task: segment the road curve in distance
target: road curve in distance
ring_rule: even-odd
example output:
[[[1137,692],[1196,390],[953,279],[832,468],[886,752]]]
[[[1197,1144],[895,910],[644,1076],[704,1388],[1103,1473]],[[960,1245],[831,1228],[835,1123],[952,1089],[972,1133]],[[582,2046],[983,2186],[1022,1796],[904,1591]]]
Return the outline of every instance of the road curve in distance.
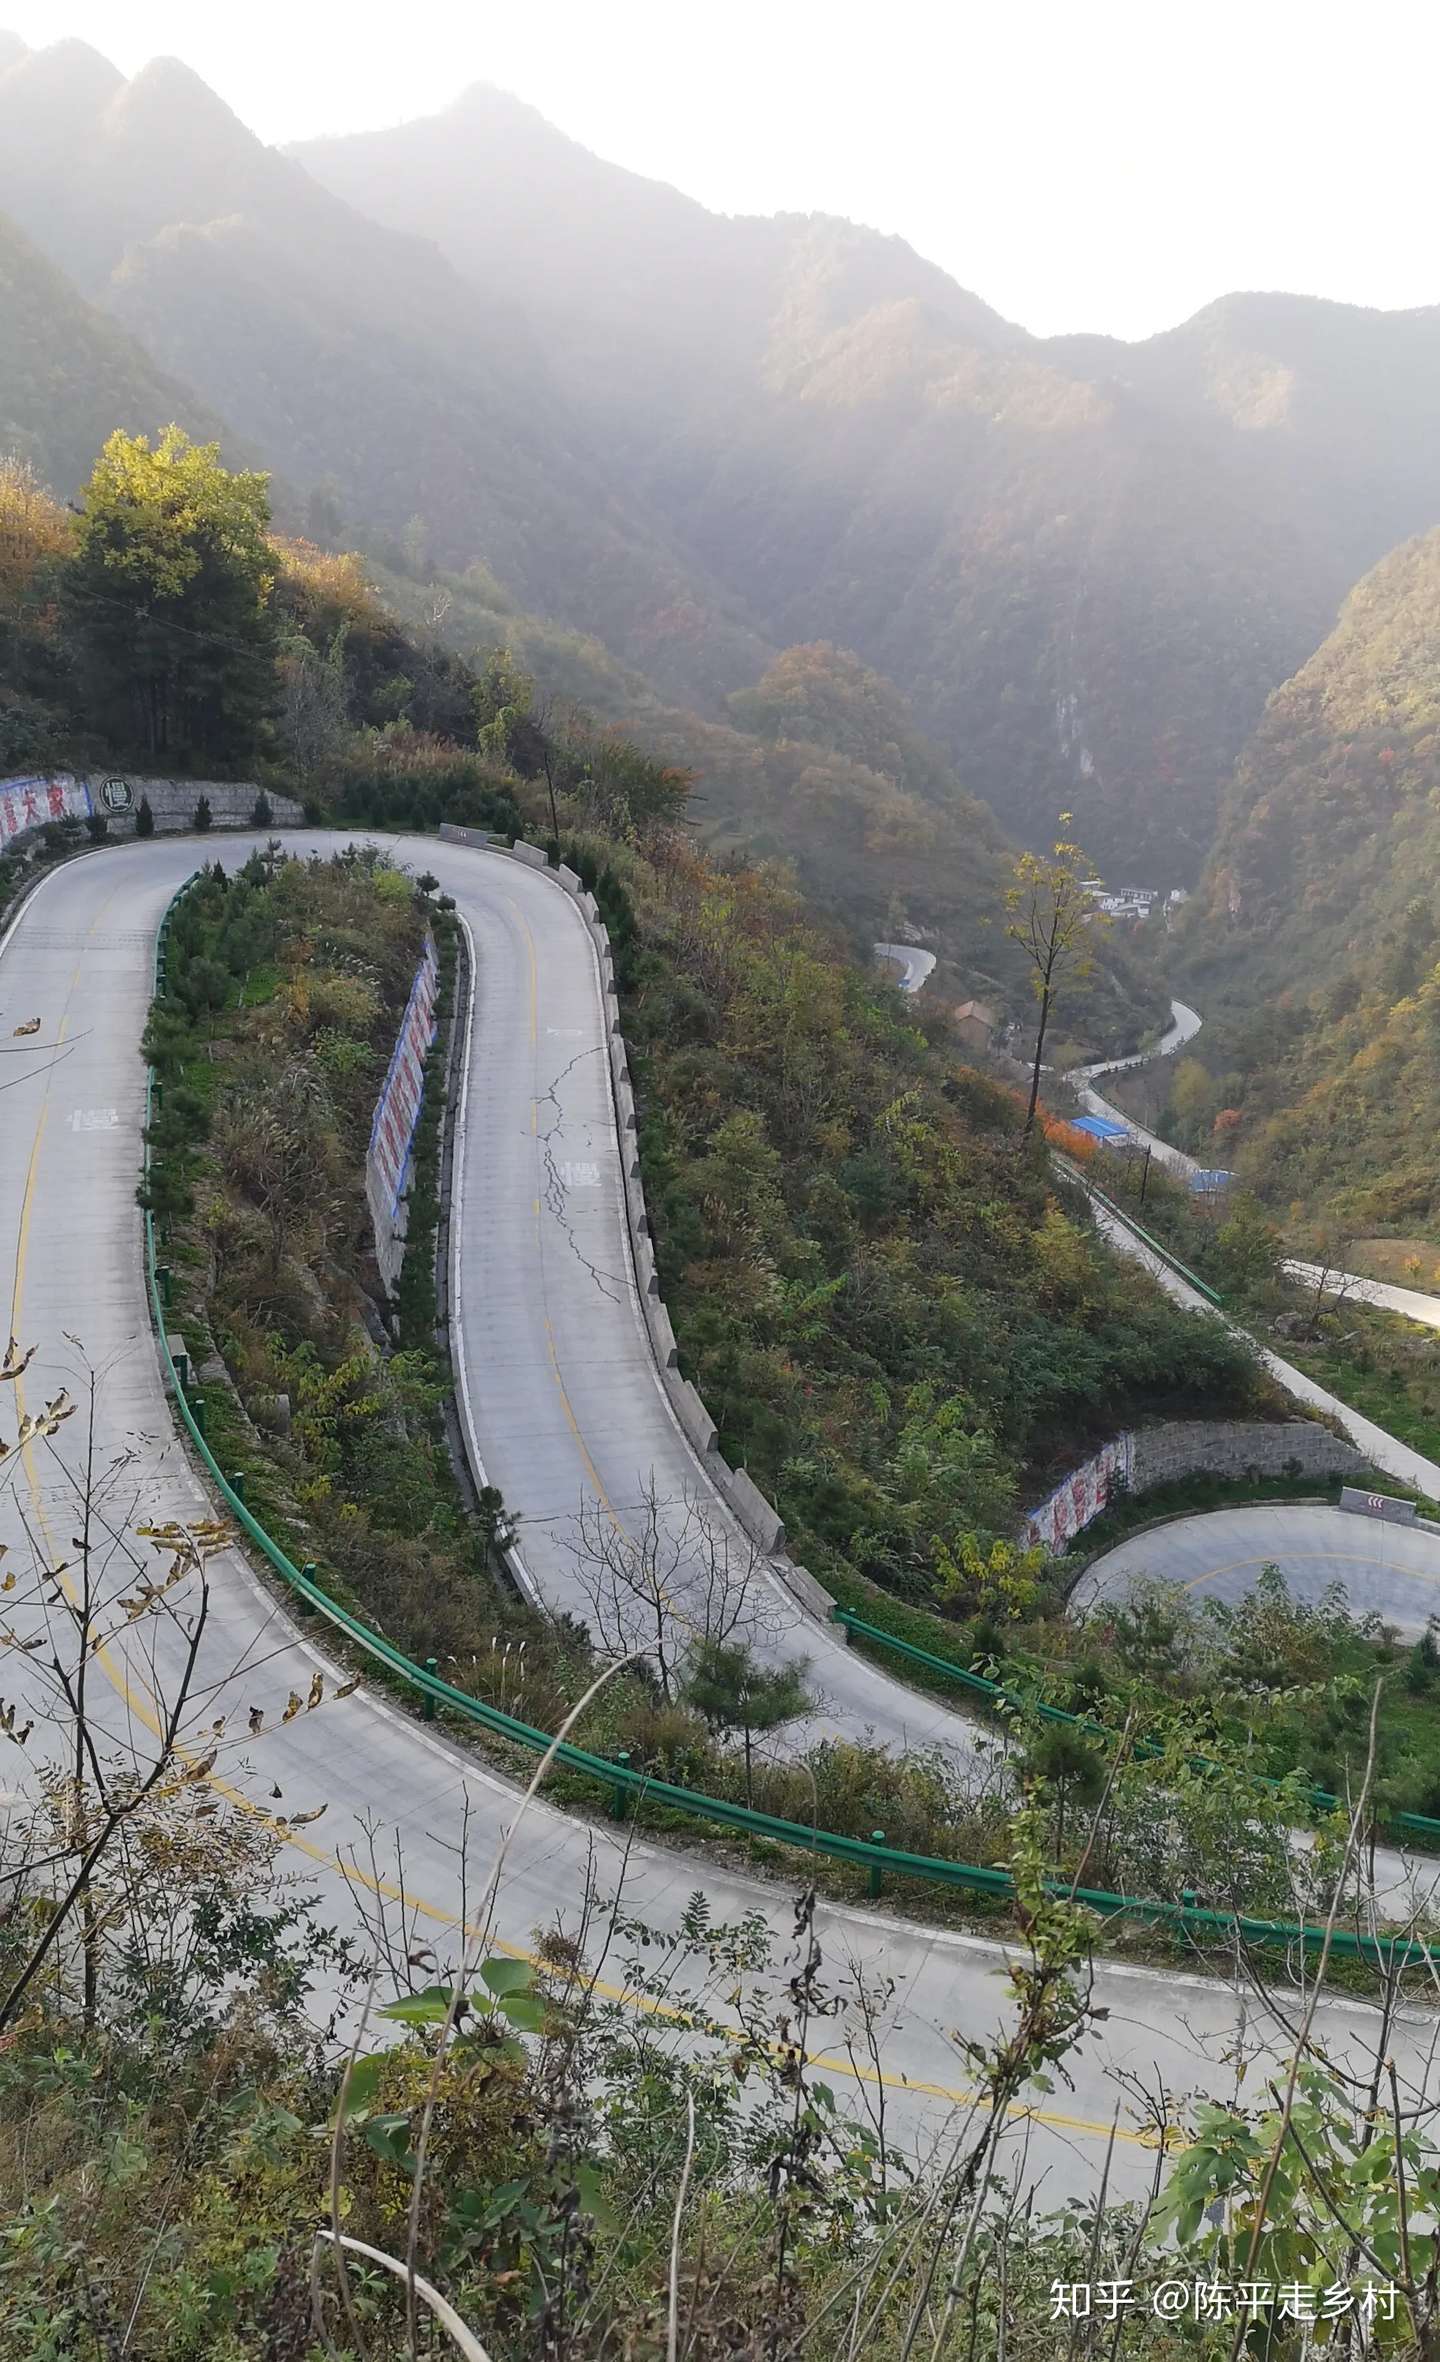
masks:
[[[1259,1360],[1271,1376],[1294,1400],[1327,1413],[1373,1466],[1436,1503],[1440,1503],[1440,1465],[1351,1408],[1300,1370],[1264,1346],[1258,1346]],[[1224,1319],[1168,1262],[1132,1230],[1127,1220],[1091,1199],[1091,1210],[1097,1229],[1119,1253],[1143,1266],[1172,1299],[1189,1309]],[[1226,1325],[1253,1346],[1256,1341],[1236,1323],[1226,1320]]]
[[[1287,1275],[1303,1284],[1340,1298],[1395,1312],[1420,1325],[1440,1329],[1440,1296],[1295,1259],[1287,1259],[1282,1266]]]
[[[910,996],[919,992],[936,965],[936,954],[921,947],[877,942],[873,947],[877,959],[899,968],[898,988]]]

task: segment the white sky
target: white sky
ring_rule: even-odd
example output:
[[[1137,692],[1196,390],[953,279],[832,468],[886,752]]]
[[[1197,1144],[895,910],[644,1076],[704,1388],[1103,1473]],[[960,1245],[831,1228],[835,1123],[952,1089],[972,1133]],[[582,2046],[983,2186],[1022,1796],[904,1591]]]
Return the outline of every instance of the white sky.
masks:
[[[1435,225],[1434,135],[1440,8],[1426,0],[908,0],[560,0],[408,0],[256,0],[184,10],[155,0],[0,0],[0,17],[34,47],[69,34],[87,39],[129,73],[154,54],[181,54],[267,141],[371,127],[436,110],[476,79],[512,88],[588,147],[728,211],[828,210],[898,233],[1003,312],[1041,334],[1084,327],[1134,337],[1174,323],[1228,289],[1281,288],[1391,307],[1440,301]]]

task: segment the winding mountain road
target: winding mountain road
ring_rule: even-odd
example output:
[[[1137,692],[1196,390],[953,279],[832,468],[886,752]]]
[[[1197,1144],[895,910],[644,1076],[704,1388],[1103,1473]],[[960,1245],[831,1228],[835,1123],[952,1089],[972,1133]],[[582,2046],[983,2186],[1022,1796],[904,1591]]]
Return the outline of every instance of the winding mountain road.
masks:
[[[1175,1053],[1198,1034],[1203,1022],[1198,1012],[1184,1004],[1171,1000],[1171,1025],[1151,1049],[1120,1058],[1101,1061],[1073,1070],[1069,1077],[1085,1110],[1089,1114],[1123,1126],[1139,1144],[1148,1148],[1157,1161],[1187,1180],[1200,1169],[1196,1161],[1148,1130],[1103,1097],[1093,1086],[1098,1079],[1109,1074],[1129,1071]]]
[[[1287,1275],[1304,1284],[1344,1300],[1395,1312],[1421,1326],[1440,1329],[1440,1296],[1301,1260],[1287,1259],[1283,1267]]]
[[[901,972],[895,980],[900,990],[907,995],[914,995],[922,989],[936,965],[936,954],[922,947],[902,945],[885,942],[873,945],[876,957],[888,966],[896,968]]]
[[[525,1563],[542,1590],[567,1580],[563,1527],[584,1488],[623,1521],[652,1465],[663,1488],[694,1480],[656,1386],[628,1285],[592,954],[581,921],[554,883],[502,858],[402,837],[389,850],[440,877],[475,942],[477,989],[456,1180],[459,1351],[470,1418],[489,1472],[523,1510]],[[82,1400],[94,1369],[98,1523],[114,1579],[127,1578],[138,1521],[203,1519],[211,1504],[175,1432],[147,1314],[134,1193],[144,1112],[140,1041],[149,1000],[151,944],[164,904],[196,862],[195,844],[157,839],[77,860],[47,878],[0,940],[0,1040],[8,1047],[0,1137],[0,1232],[10,1258],[10,1330],[40,1349],[18,1390],[22,1412],[66,1386]],[[443,1970],[516,1811],[508,1782],[370,1689],[279,1722],[286,1697],[336,1670],[234,1551],[217,1560],[187,1747],[208,1754],[212,1721],[229,1718],[210,1787],[265,1820],[282,1813],[285,1854],[333,1921],[385,1914],[401,1951],[428,1944]],[[1055,2201],[1094,2186],[1121,2106],[1112,2188],[1138,2190],[1151,2170],[1134,2085],[1226,2097],[1234,2090],[1237,2043],[1263,2063],[1283,2054],[1283,2034],[1260,2020],[1249,1989],[1102,1962],[1094,1996],[1108,2012],[1071,2063],[1072,2085],[1016,2111],[1007,2139],[1015,2171]],[[1011,2016],[1004,1945],[824,1903],[816,1920],[831,1984],[846,1963],[886,1988],[878,2077],[843,2014],[828,2022],[819,2049],[857,2107],[885,2095],[891,2136],[925,2149],[967,2122],[967,2078],[951,2034],[982,2038]],[[673,1929],[698,1888],[716,1921],[759,1912],[773,1932],[783,1979],[794,1934],[790,1891],[557,1812],[540,1800],[527,1812],[508,1856],[494,1924],[500,1943],[523,1952],[541,1927],[576,1922],[587,1885],[623,1894],[630,1915]],[[0,1532],[17,1566],[66,1556],[87,1437],[80,1417],[3,1464]],[[144,1756],[185,1652],[178,1626],[118,1635],[97,1659],[91,1698],[111,1750]],[[898,1744],[947,1735],[954,1722],[805,1628],[834,1722],[866,1720]],[[1360,2063],[1374,2017],[1362,2003],[1326,1997],[1318,2020],[1337,2057]],[[1407,2016],[1391,2037],[1405,2089],[1427,2073],[1435,2023]],[[34,1659],[4,1654],[5,1698],[44,1703]],[[0,1767],[18,1794],[47,1742],[44,1725]],[[288,1816],[325,1807],[319,1825],[296,1829]],[[214,850],[242,859],[250,844],[228,837]],[[246,1719],[259,1706],[267,1728],[252,1741]]]

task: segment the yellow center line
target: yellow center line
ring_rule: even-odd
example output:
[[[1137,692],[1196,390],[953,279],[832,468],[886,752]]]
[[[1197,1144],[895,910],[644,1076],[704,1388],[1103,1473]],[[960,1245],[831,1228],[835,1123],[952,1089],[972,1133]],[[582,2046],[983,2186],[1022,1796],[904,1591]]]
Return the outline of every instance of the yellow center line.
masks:
[[[417,1918],[474,1939],[485,1929],[317,1844],[259,1805],[243,1790],[211,1771],[202,1783],[221,1798],[267,1827],[282,1843],[348,1884],[397,1904]],[[823,2054],[806,2054],[809,2066],[862,2083],[937,2099],[958,2108],[973,2109],[986,2104],[984,2093],[874,2069],[852,2058]],[[23,1192],[12,1300],[11,1333],[20,1337],[30,1229],[42,1146],[48,1122],[50,1086],[48,1075]],[[164,1736],[156,1695],[146,1682],[138,1690],[109,1642],[97,1647],[91,1661],[99,1665],[126,1708],[157,1740]],[[685,2028],[701,2015],[697,2008],[671,2003],[598,1978],[586,1980],[586,1990]],[[1112,2125],[1057,2111],[1039,2110],[1018,2099],[1007,2106],[1006,2117],[1109,2140]],[[34,1517],[53,1565],[61,1563],[48,1519],[31,1441],[21,1451]],[[546,1965],[539,1954],[491,1935],[497,1949],[538,1969]],[[1121,2127],[1112,2134],[1121,2143],[1154,2149],[1156,2137],[1148,2132]],[[66,991],[66,1007],[56,1039],[62,1040],[71,997],[82,970],[81,955]],[[175,1760],[190,1767],[200,1760],[190,1748],[175,1746]],[[80,1596],[67,1574],[59,1577],[73,1604]],[[747,2038],[737,2030],[718,2029],[737,2046]],[[24,1417],[23,1381],[16,1381],[17,1411]],[[574,1424],[562,1383],[561,1397]]]
[[[1306,1551],[1304,1555],[1306,1563],[1333,1563],[1362,1565],[1387,1574],[1407,1575],[1422,1583],[1432,1583],[1438,1579],[1422,1569],[1376,1558],[1373,1553],[1363,1553]],[[1177,1589],[1189,1591],[1230,1573],[1274,1564],[1273,1556],[1264,1554],[1236,1561],[1227,1562],[1176,1584]]]

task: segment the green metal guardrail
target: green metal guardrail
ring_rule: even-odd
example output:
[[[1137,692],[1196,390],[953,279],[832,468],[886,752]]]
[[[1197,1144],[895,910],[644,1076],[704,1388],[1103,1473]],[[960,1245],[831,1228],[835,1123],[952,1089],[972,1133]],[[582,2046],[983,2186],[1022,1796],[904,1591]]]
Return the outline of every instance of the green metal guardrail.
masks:
[[[1168,1267],[1202,1295],[1217,1310],[1225,1312],[1224,1300],[1218,1292],[1185,1264],[1160,1240],[1138,1223],[1131,1214],[1110,1197],[1087,1172],[1062,1153],[1055,1152],[1057,1162],[1134,1235],[1162,1259]]]
[[[427,1716],[442,1707],[531,1753],[545,1754],[554,1739],[444,1680],[431,1664],[420,1666],[327,1594],[311,1566],[297,1567],[254,1517],[219,1465],[190,1404],[168,1344],[152,1212],[146,1211],[144,1228],[148,1293],[166,1375],[191,1443],[236,1524],[306,1607],[316,1612],[391,1675],[421,1694]],[[748,1835],[868,1868],[873,1895],[885,1871],[1001,1898],[1013,1896],[1016,1884],[1009,1870],[911,1853],[877,1842],[798,1824],[664,1781],[563,1741],[555,1750],[556,1761],[610,1790],[620,1810],[627,1794]],[[1325,1941],[1321,1927],[1274,1922],[1188,1904],[1174,1904],[1079,1888],[1059,1876],[1046,1880],[1047,1891],[1108,1917],[1120,1915],[1213,1938],[1239,1936],[1249,1943],[1317,1951]],[[1330,1940],[1330,1952],[1391,1967],[1427,1961],[1430,1948],[1413,1939],[1376,1938],[1337,1928]],[[177,905],[204,873],[196,872],[176,891],[157,932],[154,972],[156,998],[165,990],[168,923]],[[147,1134],[155,1084],[153,1068],[147,1072]]]

